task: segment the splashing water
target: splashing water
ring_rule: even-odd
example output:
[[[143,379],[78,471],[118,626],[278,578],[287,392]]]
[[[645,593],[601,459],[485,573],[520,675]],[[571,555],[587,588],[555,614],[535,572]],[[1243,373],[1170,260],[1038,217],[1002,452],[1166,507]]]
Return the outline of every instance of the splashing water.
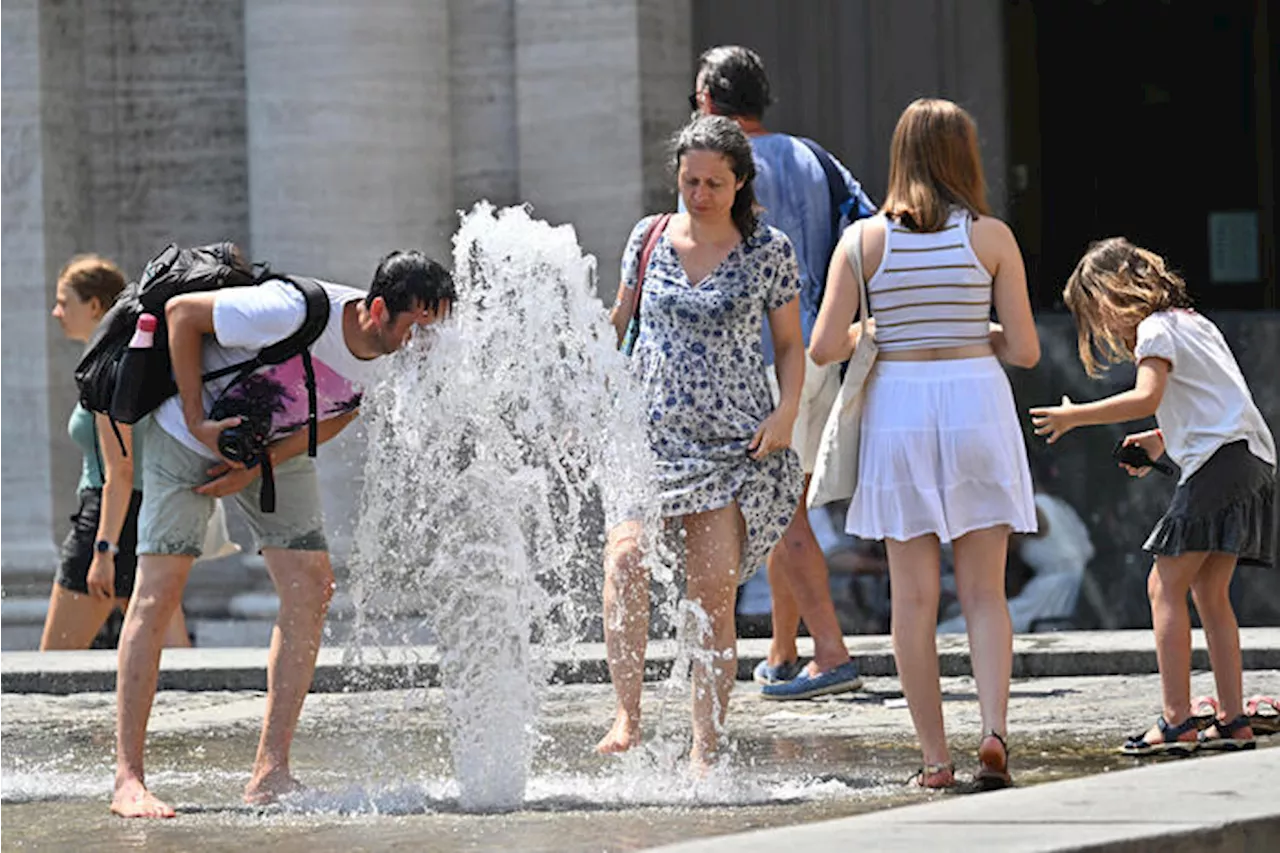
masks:
[[[358,642],[386,640],[377,633],[388,617],[421,618],[437,632],[441,677],[449,710],[451,748],[461,807],[474,810],[509,809],[522,803],[534,743],[533,720],[550,671],[547,651],[566,648],[599,626],[601,557],[606,522],[644,505],[652,457],[643,431],[641,399],[594,288],[594,259],[583,255],[572,228],[535,221],[523,207],[498,210],[483,202],[464,216],[453,245],[458,298],[451,320],[418,337],[392,360],[389,379],[365,398],[370,448],[352,566]]]

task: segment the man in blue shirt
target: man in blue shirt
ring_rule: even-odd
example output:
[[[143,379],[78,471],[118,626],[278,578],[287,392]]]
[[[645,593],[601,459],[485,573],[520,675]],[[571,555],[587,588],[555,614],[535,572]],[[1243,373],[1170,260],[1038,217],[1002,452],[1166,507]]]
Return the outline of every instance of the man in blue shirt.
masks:
[[[872,214],[877,208],[844,166],[809,141],[765,129],[761,119],[772,100],[764,67],[757,53],[741,46],[717,46],[701,55],[690,105],[699,113],[725,115],[737,121],[752,142],[756,168],[755,189],[765,221],[784,232],[793,243],[802,279],[801,320],[806,347],[820,307],[830,256],[840,229],[850,221]],[[767,699],[799,699],[854,690],[862,685],[855,666],[850,660],[831,598],[826,561],[809,523],[803,497],[787,531],[767,562],[772,594],[773,637],[768,658],[757,667],[754,675]],[[792,441],[806,472],[806,490],[829,407],[814,402],[839,383],[838,366],[824,369],[807,360],[805,387]],[[807,667],[800,667],[795,640],[802,617],[814,641],[815,655]],[[762,339],[767,361],[772,362],[771,339],[766,329]],[[832,211],[835,197],[844,197],[846,210]],[[828,174],[845,185],[832,187]]]

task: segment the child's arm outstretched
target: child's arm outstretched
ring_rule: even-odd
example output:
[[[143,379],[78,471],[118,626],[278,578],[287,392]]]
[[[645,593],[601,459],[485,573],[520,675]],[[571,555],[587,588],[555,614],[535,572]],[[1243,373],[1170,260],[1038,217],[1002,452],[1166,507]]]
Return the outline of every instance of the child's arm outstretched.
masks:
[[[1077,404],[1064,397],[1062,405],[1030,409],[1036,435],[1047,436],[1047,442],[1051,444],[1076,427],[1127,422],[1154,415],[1164,394],[1170,365],[1164,358],[1148,357],[1139,361],[1136,381],[1133,389],[1094,402]]]

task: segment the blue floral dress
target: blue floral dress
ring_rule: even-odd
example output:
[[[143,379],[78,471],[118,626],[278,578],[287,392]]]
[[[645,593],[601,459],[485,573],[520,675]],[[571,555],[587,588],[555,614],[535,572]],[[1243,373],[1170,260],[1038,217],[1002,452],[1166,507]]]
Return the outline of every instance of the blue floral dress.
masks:
[[[762,223],[753,235],[741,242],[702,282],[691,283],[667,234],[662,235],[650,256],[642,293],[641,326],[632,357],[632,368],[642,383],[648,402],[648,435],[657,459],[658,496],[663,517],[683,516],[725,507],[736,501],[746,521],[746,534],[739,583],[745,582],[766,560],[792,518],[803,491],[803,475],[797,455],[790,448],[755,462],[747,448],[758,427],[774,410],[761,347],[761,329],[765,314],[799,297],[800,281],[793,246],[783,233]],[[628,288],[636,285],[643,239],[651,218],[639,221],[628,240],[622,263],[622,280]]]

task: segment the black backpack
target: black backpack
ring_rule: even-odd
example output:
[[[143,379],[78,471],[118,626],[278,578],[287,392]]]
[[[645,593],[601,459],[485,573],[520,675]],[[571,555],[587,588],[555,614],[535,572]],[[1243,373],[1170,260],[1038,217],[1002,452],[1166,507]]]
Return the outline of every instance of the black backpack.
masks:
[[[265,265],[251,266],[244,262],[233,244],[227,242],[192,248],[182,248],[171,244],[149,261],[138,281],[128,285],[97,327],[74,371],[81,405],[91,412],[107,414],[124,451],[117,423],[134,424],[178,392],[172,375],[165,322],[165,303],[175,295],[259,284],[267,280],[284,280],[300,290],[306,302],[306,316],[300,328],[287,338],[260,351],[256,357],[203,375],[204,382],[234,374],[233,385],[263,366],[281,363],[302,354],[309,401],[309,456],[315,456],[317,441],[317,406],[314,374],[309,348],[326,328],[330,311],[329,295],[317,281],[273,274]],[[149,313],[158,318],[153,349],[134,351],[141,358],[126,358],[139,315]]]

